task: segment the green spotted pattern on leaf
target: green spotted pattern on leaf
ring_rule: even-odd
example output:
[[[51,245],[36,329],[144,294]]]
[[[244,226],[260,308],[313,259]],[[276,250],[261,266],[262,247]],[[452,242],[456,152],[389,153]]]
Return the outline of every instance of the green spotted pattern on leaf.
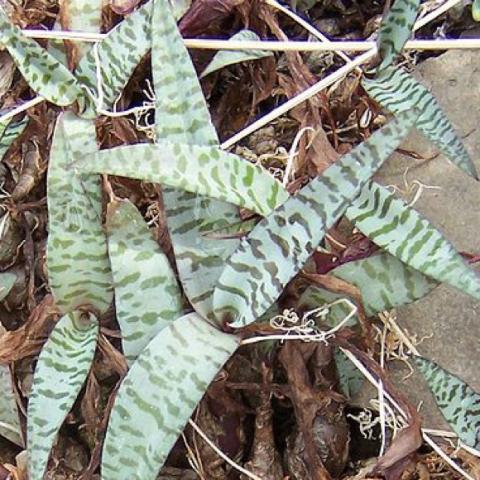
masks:
[[[0,402],[0,435],[4,437],[19,446],[24,447],[24,443],[23,439],[18,407],[17,404],[12,379],[12,375],[9,366],[5,365],[0,365],[0,385],[1,389]]]
[[[32,89],[47,100],[59,106],[67,106],[82,98],[84,94],[79,84],[71,72],[44,49],[35,41],[24,36],[19,28],[11,24],[4,10],[0,7],[0,43],[6,47],[20,71]]]
[[[347,211],[348,217],[352,223],[375,243],[411,267],[440,282],[444,282],[480,300],[480,276],[470,268],[449,242],[445,239],[441,233],[402,200],[396,197],[387,189],[377,184],[372,183],[364,187],[355,202]]]
[[[185,292],[190,302],[199,314],[214,321],[212,298],[215,284],[224,268],[226,260],[238,246],[239,240],[235,239],[217,240],[210,239],[203,235],[207,232],[230,225],[238,221],[237,209],[232,205],[187,192],[165,188],[163,193],[170,233],[173,239],[176,263]]]
[[[61,3],[59,13],[52,29],[53,31],[64,30],[97,33],[101,32],[102,0],[68,0]],[[67,53],[64,40],[50,40],[47,49],[50,54],[61,63],[67,66],[68,64]],[[73,53],[73,61],[76,66],[80,58],[92,48],[91,44],[84,42],[71,42],[70,47]]]
[[[123,351],[130,365],[153,337],[172,321],[179,317],[183,309],[181,294],[173,271],[166,256],[161,250],[140,213],[133,204],[126,200],[110,203],[107,213],[107,237],[114,284],[116,312],[122,335]]]
[[[9,366],[5,365],[0,365],[0,386],[1,390],[0,401],[0,435],[8,439],[19,446],[24,446],[18,408],[13,388],[12,377]],[[15,274],[8,272],[2,272],[0,275],[0,302],[6,297],[14,285],[16,278]],[[4,330],[3,326],[0,326],[0,331],[3,332]]]
[[[238,346],[240,340],[235,336],[223,333],[210,325],[193,312],[178,319],[163,329],[150,343],[133,364],[119,389],[113,408],[104,442],[101,471],[103,480],[154,480],[185,425],[213,379]]]
[[[164,140],[163,135],[168,132],[168,141],[204,147],[219,145],[217,134],[210,120],[209,112],[195,71],[169,8],[164,1],[157,1],[152,31],[154,42],[152,46],[152,72],[157,101],[156,106],[155,123],[157,140]],[[215,228],[225,227],[240,220],[236,206],[200,195],[165,187],[163,193],[168,226],[171,236],[180,278],[187,296],[194,307],[202,316],[213,319],[212,294],[225,262],[238,244],[238,240],[213,240],[203,237],[203,233]],[[160,59],[173,59],[175,66],[177,61],[181,61],[182,79],[177,68],[166,68]],[[181,129],[171,127],[180,115],[185,118],[177,125],[183,125]],[[197,128],[198,122],[202,124],[202,128]],[[185,90],[191,94],[185,95]]]
[[[149,1],[128,16],[118,25],[110,31],[107,37],[98,43],[97,49],[102,81],[103,107],[107,109],[112,107],[126,85],[134,70],[152,46],[152,19],[153,1]],[[98,98],[97,81],[97,65],[93,45],[80,62],[75,72],[78,79],[87,86],[94,96]],[[90,111],[84,114],[91,117],[94,112]]]
[[[66,21],[62,28],[74,31],[97,33],[101,31],[102,23],[102,10],[103,0],[68,0],[68,2],[62,2],[63,17]],[[88,44],[80,42],[74,43],[75,56],[77,61],[92,47]]]
[[[2,301],[8,294],[12,288],[16,280],[16,276],[14,273],[8,272],[4,272],[0,273],[0,301]]]
[[[382,22],[378,36],[378,49],[382,60],[376,71],[380,72],[391,64],[400,53],[411,34],[418,12],[420,0],[395,0],[393,5],[388,12]]]
[[[414,269],[409,267],[402,262],[386,252],[380,252],[366,258],[345,263],[332,270],[330,274],[356,286],[360,291],[365,312],[368,316],[372,316],[382,311],[391,309],[408,304],[427,295],[438,283]],[[335,294],[316,286],[310,286],[302,295],[299,302],[302,307],[311,309],[339,299],[343,295]],[[332,326],[341,321],[349,313],[349,307],[345,304],[339,304],[332,307],[328,318],[334,321]]]
[[[210,74],[227,66],[246,61],[256,60],[273,55],[273,52],[258,50],[222,50],[217,52],[201,74],[200,79]],[[260,37],[255,32],[248,30],[241,30],[230,38],[229,40],[236,41],[261,41]]]
[[[102,204],[100,176],[94,175],[83,175],[71,169],[71,160],[80,154],[93,154],[97,149],[95,127],[91,121],[78,118],[72,112],[67,112],[58,119],[51,147],[47,183],[47,194],[49,221],[49,231],[47,247],[47,266],[50,286],[58,306],[65,312],[74,310],[83,305],[90,305],[102,313],[109,307],[113,297],[111,272],[107,252],[107,245],[101,222]]]
[[[180,143],[197,143],[201,145],[218,145],[216,132],[210,120],[209,111],[190,57],[179,32],[169,4],[167,0],[156,0],[153,6],[152,29],[152,62],[153,84],[156,95],[155,110],[157,114],[155,120],[155,126],[156,136],[158,141],[165,139]]]
[[[237,156],[214,147],[193,145],[163,141],[153,144],[141,144],[117,147],[87,155],[75,165],[82,169],[91,173],[106,173],[112,175],[124,176],[167,185],[232,203],[249,209],[264,216],[286,199],[288,195],[279,182],[275,179],[261,166],[252,164]]]
[[[62,424],[74,403],[83,385],[89,371],[94,355],[98,333],[98,323],[93,315],[87,315],[77,311],[63,316],[55,327],[40,354],[35,371],[32,389],[29,399],[27,422],[27,443],[29,455],[28,466],[30,480],[43,480],[50,452]]]
[[[401,69],[392,67],[386,69],[373,79],[364,79],[362,84],[368,94],[382,106],[394,114],[414,108],[418,108],[420,115],[415,127],[449,158],[451,162],[473,177],[478,179],[477,172],[468,152],[435,98],[423,85]]]
[[[371,316],[381,311],[388,310],[410,303],[427,295],[432,289],[436,287],[437,283],[416,270],[409,267],[386,252],[381,252],[368,258],[346,263],[334,269],[331,274],[357,286],[360,290],[366,314]]]
[[[340,217],[368,180],[405,137],[417,117],[416,111],[404,114],[376,132],[368,139],[327,169],[323,174],[313,180],[259,223],[246,238],[242,239],[239,247],[229,259],[215,290],[214,297],[214,306],[217,319],[222,322],[228,322],[235,327],[247,325],[262,315],[279,296],[287,284],[302,267],[324,236],[326,231]]]
[[[110,31],[108,36],[97,44],[98,62],[101,69],[102,90],[103,98],[103,108],[110,108],[122,91],[134,70],[151,46],[151,13],[153,3],[150,1],[131,14],[116,27]],[[93,45],[88,52],[84,55],[77,68],[75,74],[79,81],[86,85],[94,95],[98,98],[97,83],[97,66],[94,48]]]
[[[460,379],[430,360],[422,357],[417,356],[413,358],[418,368],[425,378],[443,415],[453,430],[465,444],[473,448],[480,449],[480,394],[476,392],[468,385]]]
[[[28,124],[29,119],[28,115],[22,119],[18,121],[13,121],[9,120],[0,125],[0,160],[2,159],[12,144],[23,132]]]

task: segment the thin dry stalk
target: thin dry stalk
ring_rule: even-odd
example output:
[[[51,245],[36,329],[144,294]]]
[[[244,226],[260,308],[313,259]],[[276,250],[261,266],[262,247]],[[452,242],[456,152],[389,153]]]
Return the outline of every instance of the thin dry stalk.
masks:
[[[453,461],[430,436],[423,428],[422,430],[422,434],[424,441],[430,445],[433,450],[441,456],[444,461],[455,470],[468,480],[476,480],[471,476],[462,468]],[[362,363],[349,351],[341,347],[340,348],[342,351],[349,359],[360,371],[370,383],[378,389],[379,387],[379,383]],[[407,415],[394,399],[384,390],[384,395],[393,406],[406,421]]]
[[[235,469],[243,474],[249,478],[253,480],[262,480],[261,478],[249,471],[242,467],[231,459],[211,441],[208,437],[200,428],[197,424],[190,419],[189,422],[190,425],[195,431],[215,452],[221,458]]]
[[[242,139],[276,119],[331,85],[343,78],[356,68],[372,59],[377,53],[377,46],[357,57],[350,63],[345,65],[296,96],[287,101],[266,115],[245,128],[221,144],[222,148],[227,149]],[[427,24],[463,0],[449,0],[434,11],[417,21],[413,29],[415,31]]]
[[[376,47],[376,41],[332,41],[325,38],[322,42],[296,41],[242,40],[228,40],[184,38],[185,46],[190,49],[223,50],[237,50],[284,51],[314,52],[316,51],[337,52],[348,62],[352,61],[342,52],[365,52]],[[410,40],[403,47],[408,50],[437,50],[460,49],[480,49],[480,39],[471,38],[467,39]],[[50,39],[97,43],[107,38],[109,34],[89,34],[85,32],[57,31],[48,30],[22,30],[26,37],[42,39]],[[317,30],[315,36],[322,35]]]

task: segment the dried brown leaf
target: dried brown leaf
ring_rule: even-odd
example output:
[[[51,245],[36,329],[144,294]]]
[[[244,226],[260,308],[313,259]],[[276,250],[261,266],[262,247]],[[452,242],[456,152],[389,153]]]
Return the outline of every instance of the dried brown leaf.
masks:
[[[271,395],[267,388],[260,392],[260,402],[256,410],[255,429],[251,458],[245,465],[246,469],[264,480],[276,480],[284,477],[279,455],[276,449],[273,435]],[[262,368],[264,386],[268,387],[272,380],[273,372],[263,363]],[[247,477],[241,476],[243,480]]]
[[[128,366],[124,356],[109,342],[102,332],[99,336],[98,345],[98,349],[102,354],[104,362],[106,366],[114,371],[122,378],[128,371]]]
[[[180,31],[184,37],[197,37],[205,34],[224,33],[224,31],[220,28],[221,24],[227,17],[231,15],[235,7],[245,1],[243,0],[197,0],[183,17],[179,24]]]
[[[33,356],[39,353],[45,340],[48,336],[49,327],[50,322],[55,314],[53,298],[51,295],[46,295],[42,300],[32,311],[25,325],[16,330],[7,332],[0,337],[0,363],[10,363],[29,356]]]
[[[315,388],[312,384],[307,365],[315,353],[316,348],[329,348],[322,344],[306,344],[301,342],[291,341],[283,346],[279,355],[279,359],[285,369],[291,390],[290,398],[293,404],[298,427],[298,433],[294,433],[290,443],[290,450],[291,458],[294,462],[291,466],[304,464],[310,480],[330,480],[330,472],[326,469],[327,464],[333,475],[343,470],[348,455],[349,435],[344,416],[342,397],[329,388]]]
[[[90,440],[94,440],[96,434],[101,422],[101,413],[100,409],[101,393],[101,389],[96,377],[93,368],[88,375],[85,391],[80,406],[81,412],[84,422],[84,427]]]
[[[45,170],[46,164],[42,161],[38,145],[33,142],[26,142],[22,144],[23,156],[22,169],[16,185],[12,193],[11,197],[14,202],[17,202],[25,198],[40,181]]]
[[[383,388],[396,402],[405,414],[407,425],[395,438],[386,452],[378,461],[372,472],[393,480],[399,479],[403,471],[410,463],[410,456],[422,445],[421,422],[419,415],[416,409],[402,393],[397,390],[379,364],[358,348],[353,345],[340,334],[338,334],[331,340],[337,345],[350,351],[369,371],[373,376],[382,381]]]
[[[361,293],[358,287],[331,275],[310,274],[304,273],[303,277],[320,286],[332,292],[336,293],[343,294],[353,299],[357,307],[357,315],[363,331],[363,334],[366,345],[370,346],[373,340],[372,327],[366,316],[362,300]]]

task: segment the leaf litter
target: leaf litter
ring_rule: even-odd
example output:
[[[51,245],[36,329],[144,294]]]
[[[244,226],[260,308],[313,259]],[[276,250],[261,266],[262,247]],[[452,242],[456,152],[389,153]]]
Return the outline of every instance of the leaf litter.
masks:
[[[279,306],[295,305],[307,283],[351,299],[357,305],[363,337],[358,325],[346,327],[331,343],[304,342],[266,343],[241,347],[212,382],[193,419],[219,448],[254,475],[262,479],[299,478],[326,479],[352,476],[361,471],[361,462],[350,459],[349,399],[340,392],[338,364],[333,346],[349,349],[381,380],[385,389],[407,413],[407,427],[395,437],[386,452],[366,474],[388,478],[457,478],[436,453],[416,453],[421,443],[419,419],[413,406],[389,383],[388,374],[375,363],[380,346],[369,337],[368,322],[362,311],[367,294],[348,277],[321,276],[341,264],[356,266],[376,252],[370,241],[358,233],[346,232],[339,223],[332,226],[325,246],[330,256],[327,272],[319,253],[304,268],[305,274],[287,286]],[[40,351],[60,316],[49,293],[45,251],[47,235],[46,186],[45,174],[49,160],[49,148],[58,108],[42,105],[27,112],[22,137],[7,148],[2,161],[2,272],[13,273],[24,282],[24,288],[12,288],[1,303],[2,320],[8,331],[0,336],[0,359],[4,365],[30,364],[32,373]],[[300,190],[312,176],[321,173],[375,130],[379,109],[365,94],[355,76],[350,76],[336,87],[309,100],[269,126],[271,143],[253,135],[234,151],[243,157],[246,148],[255,153],[248,159],[265,167],[287,186],[290,194]],[[306,54],[288,53],[224,67],[208,76],[203,83],[218,134],[222,140],[272,109],[282,100],[292,98],[337,65],[338,59],[328,55],[314,61]],[[101,460],[102,444],[119,385],[127,370],[114,309],[101,312],[99,341],[92,369],[86,375],[86,384],[62,428],[59,441],[50,458],[47,475],[52,478],[96,478]],[[295,22],[260,2],[198,0],[187,6],[178,1],[180,30],[185,37],[213,37],[230,38],[244,29],[252,29],[261,38],[301,40],[306,35]],[[364,31],[383,11],[377,2],[338,2],[291,2],[305,19],[322,30],[327,24],[338,39],[364,38]],[[177,442],[159,478],[235,478],[236,472],[187,426],[184,442]],[[161,191],[154,186],[126,178],[104,178],[103,188],[131,201],[144,218],[156,210],[152,231],[156,238],[168,238],[167,223],[161,219],[164,202]],[[100,117],[96,122],[100,150],[109,149],[122,145],[144,143],[146,139],[131,117]],[[11,21],[21,27],[50,27],[63,12],[52,2],[37,2],[9,13]],[[126,109],[140,105],[151,77],[148,66],[137,69],[117,104]],[[23,79],[12,85],[13,67],[6,55],[2,87],[3,109],[19,103],[31,93]],[[104,28],[109,29],[137,7],[139,2],[113,2],[103,9]],[[450,446],[443,446],[475,479],[479,473],[478,461],[464,450],[453,452]],[[267,336],[275,331],[269,321],[269,312],[241,335]],[[26,478],[21,460],[2,460],[4,470],[20,480]],[[198,72],[212,60],[211,55],[191,52]],[[20,411],[24,412],[29,389],[21,389],[16,396]],[[21,369],[13,369],[17,384],[27,382]],[[70,62],[77,63],[80,53],[70,51]],[[173,261],[172,251],[167,246],[164,254]],[[58,100],[55,92],[47,91],[51,99]],[[452,19],[441,25],[451,28]],[[9,452],[20,453],[11,444]],[[386,55],[381,66],[391,61]],[[365,112],[371,112],[371,118],[365,120]]]

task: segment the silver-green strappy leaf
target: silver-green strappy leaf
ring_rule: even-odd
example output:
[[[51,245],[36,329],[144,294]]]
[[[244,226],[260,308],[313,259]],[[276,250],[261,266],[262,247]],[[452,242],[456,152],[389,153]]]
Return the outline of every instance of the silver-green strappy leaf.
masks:
[[[78,311],[64,315],[56,325],[40,354],[36,367],[28,407],[27,437],[29,457],[28,461],[29,479],[34,480],[43,480],[50,452],[62,424],[74,403],[83,385],[91,366],[95,350],[98,332],[98,323],[93,315],[88,315]]]
[[[453,430],[465,444],[473,448],[480,449],[480,394],[476,392],[462,380],[445,370],[431,360],[418,356],[413,357],[418,368],[425,378],[443,415]]]
[[[313,180],[259,223],[241,243],[239,247],[229,259],[215,290],[214,297],[214,308],[218,321],[226,322],[235,327],[247,325],[264,313],[279,296],[286,285],[300,269],[323,238],[327,229],[343,214],[350,203],[373,174],[400,143],[413,124],[418,114],[414,112],[404,114],[373,134],[369,139],[358,146],[331,166],[320,176]]]

